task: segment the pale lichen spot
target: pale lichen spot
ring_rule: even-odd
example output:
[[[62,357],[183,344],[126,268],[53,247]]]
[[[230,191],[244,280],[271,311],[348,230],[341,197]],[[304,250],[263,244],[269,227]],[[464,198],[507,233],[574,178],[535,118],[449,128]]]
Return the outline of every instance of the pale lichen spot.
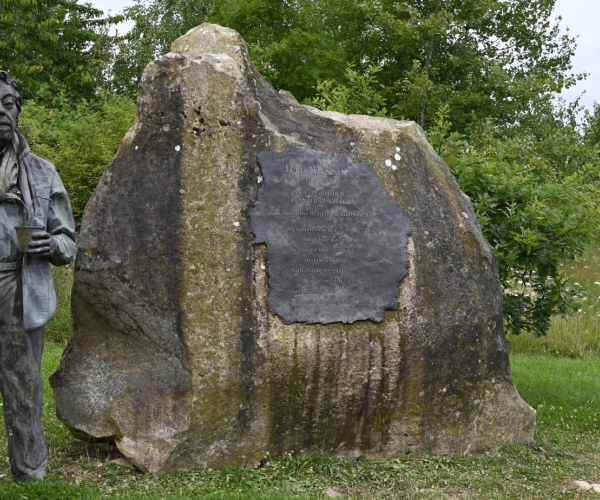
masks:
[[[463,217],[466,219],[468,219],[468,214],[466,212],[462,212]]]
[[[237,222],[235,222],[232,224],[236,227],[239,227],[240,223],[236,221]]]
[[[400,155],[396,153],[394,157],[397,161],[400,161],[401,160],[401,156]]]
[[[180,145],[176,145],[178,146],[175,146],[175,151],[179,152],[181,150],[181,146]]]
[[[392,161],[389,159],[385,160],[385,162],[386,166],[390,167],[392,165]]]
[[[398,168],[396,165],[392,165],[392,169],[396,171]]]

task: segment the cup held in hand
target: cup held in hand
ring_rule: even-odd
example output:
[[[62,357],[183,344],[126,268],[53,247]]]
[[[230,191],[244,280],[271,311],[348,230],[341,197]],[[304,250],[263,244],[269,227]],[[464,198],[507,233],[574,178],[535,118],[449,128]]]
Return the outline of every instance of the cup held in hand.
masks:
[[[36,231],[44,230],[43,228],[32,226],[23,226],[21,227],[15,227],[17,235],[19,250],[24,253],[29,251],[29,244],[32,240],[31,235]]]

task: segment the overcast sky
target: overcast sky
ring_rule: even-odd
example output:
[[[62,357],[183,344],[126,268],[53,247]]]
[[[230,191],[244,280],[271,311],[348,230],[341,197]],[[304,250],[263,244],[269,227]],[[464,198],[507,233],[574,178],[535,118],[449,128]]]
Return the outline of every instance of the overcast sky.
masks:
[[[555,11],[556,15],[562,17],[561,27],[570,29],[570,34],[579,36],[576,54],[573,60],[573,72],[578,73],[584,72],[589,73],[588,79],[580,83],[576,87],[566,90],[562,95],[568,101],[572,101],[582,94],[581,103],[587,107],[591,108],[594,101],[600,102],[600,29],[598,25],[600,18],[600,0],[557,0]],[[119,12],[123,7],[134,4],[132,0],[91,0],[94,6],[106,12],[110,9],[113,14]],[[123,26],[118,28],[121,32],[127,26]]]

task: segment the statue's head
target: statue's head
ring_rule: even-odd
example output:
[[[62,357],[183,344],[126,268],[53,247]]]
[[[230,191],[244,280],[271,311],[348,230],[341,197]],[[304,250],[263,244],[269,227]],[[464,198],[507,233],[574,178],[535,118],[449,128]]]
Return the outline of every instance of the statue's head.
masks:
[[[7,143],[12,141],[15,132],[18,125],[18,116],[21,110],[21,106],[22,102],[19,94],[17,85],[6,71],[0,70],[0,147],[2,147]]]

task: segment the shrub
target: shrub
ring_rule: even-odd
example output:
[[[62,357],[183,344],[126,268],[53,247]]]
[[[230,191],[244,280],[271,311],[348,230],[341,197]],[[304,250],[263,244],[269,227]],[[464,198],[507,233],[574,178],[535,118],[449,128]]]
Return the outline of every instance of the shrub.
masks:
[[[91,102],[85,100],[75,103],[60,95],[55,98],[51,106],[29,101],[24,105],[20,118],[20,130],[28,141],[32,152],[50,161],[56,166],[70,198],[76,222],[79,225],[86,204],[96,188],[101,175],[112,160],[126,132],[134,124],[136,113],[136,104],[131,98],[112,94],[100,94],[95,101]]]
[[[505,321],[509,333],[517,334],[523,331],[532,331],[537,337],[547,333],[552,315],[571,315],[578,309],[582,291],[578,284],[569,289],[561,264],[583,254],[585,249],[598,235],[600,228],[600,184],[597,173],[597,165],[589,164],[576,169],[568,175],[563,175],[538,153],[534,138],[524,137],[497,139],[490,132],[477,148],[458,133],[449,133],[450,126],[442,109],[435,125],[429,134],[430,141],[440,155],[453,171],[462,189],[471,199],[485,236],[492,248],[498,263],[501,281],[505,291],[504,302]]]
[[[352,65],[349,65],[345,74],[348,84],[339,84],[332,80],[323,81],[316,86],[317,94],[313,99],[307,101],[308,104],[324,111],[332,111],[349,114],[361,114],[382,117],[387,116],[386,99],[374,88],[379,85],[375,76],[382,69],[378,66],[368,66],[364,73],[352,69]]]

